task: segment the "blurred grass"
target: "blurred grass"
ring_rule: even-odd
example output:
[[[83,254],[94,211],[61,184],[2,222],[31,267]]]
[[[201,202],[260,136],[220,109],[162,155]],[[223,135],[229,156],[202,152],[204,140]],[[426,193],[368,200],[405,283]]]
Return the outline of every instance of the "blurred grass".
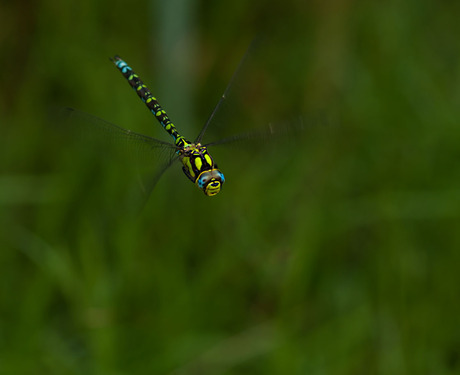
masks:
[[[1,4],[0,18],[1,98],[0,243],[0,374],[429,374],[457,374],[460,368],[459,294],[460,235],[459,98],[458,3],[429,1],[354,2],[338,0],[325,2],[243,2],[188,2],[188,11],[173,13],[181,2],[93,2],[65,3],[46,1]],[[143,133],[161,138],[161,130],[107,59],[117,52],[133,66],[164,106],[178,127],[193,138],[217,101],[248,43],[258,34],[275,36],[273,45],[256,56],[241,91],[248,121],[210,130],[216,133],[250,130],[268,116],[302,115],[325,109],[336,121],[325,127],[310,127],[299,143],[281,144],[266,151],[217,148],[213,154],[228,179],[221,195],[209,200],[185,179],[177,166],[163,176],[141,216],[135,218],[121,204],[130,190],[117,164],[102,161],[102,170],[85,144],[71,142],[48,117],[49,107],[72,106]]]

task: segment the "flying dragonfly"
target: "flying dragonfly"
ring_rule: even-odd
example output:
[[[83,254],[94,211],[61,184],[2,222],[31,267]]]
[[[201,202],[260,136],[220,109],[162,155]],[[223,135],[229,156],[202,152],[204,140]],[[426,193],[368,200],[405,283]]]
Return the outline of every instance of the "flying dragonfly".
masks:
[[[188,141],[184,136],[180,135],[176,128],[160,105],[157,99],[151,93],[147,87],[133,71],[123,59],[116,55],[112,60],[130,85],[167,132],[173,137],[176,149],[176,153],[183,165],[182,169],[185,175],[203,191],[208,196],[213,196],[219,193],[225,180],[223,173],[218,168],[213,159],[207,150],[207,147],[201,144],[202,131],[198,136],[194,142]]]
[[[166,151],[169,157],[168,161],[153,178],[145,192],[148,196],[163,173],[178,160],[182,163],[182,169],[187,178],[195,184],[207,196],[215,196],[220,192],[225,181],[224,175],[218,167],[208,150],[208,146],[236,142],[244,139],[270,137],[274,132],[272,125],[263,131],[236,135],[206,144],[202,144],[202,139],[215,116],[226,99],[233,82],[249,53],[250,47],[240,62],[227,87],[214,109],[195,140],[191,141],[180,134],[158,101],[139,77],[125,61],[117,55],[110,59],[115,65],[150,111],[156,118],[165,130],[173,138],[174,143],[167,142],[128,130],[91,115],[69,108],[64,109],[69,117],[77,117],[87,123],[91,123],[104,132],[125,140],[130,143],[134,143],[148,148],[151,152]]]

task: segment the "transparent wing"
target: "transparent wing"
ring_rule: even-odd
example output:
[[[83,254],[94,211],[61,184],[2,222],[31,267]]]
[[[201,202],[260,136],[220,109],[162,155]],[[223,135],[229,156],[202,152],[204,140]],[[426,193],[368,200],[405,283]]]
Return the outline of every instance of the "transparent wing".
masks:
[[[200,132],[195,141],[196,144],[202,141],[203,137],[207,130],[209,125],[213,120],[225,103],[229,99],[230,93],[232,90],[235,82],[240,75],[241,70],[249,56],[255,48],[256,44],[257,44],[257,40],[253,40],[247,49],[245,53],[240,61],[229,82],[223,94],[214,108],[211,114],[203,127]]]
[[[59,114],[59,126],[71,137],[77,137],[83,144],[86,150],[90,149],[98,153],[101,159],[105,159],[104,163],[117,163],[120,173],[120,181],[127,184],[131,182],[138,186],[137,191],[131,198],[140,208],[144,205],[161,176],[178,158],[176,153],[177,147],[173,144],[126,129],[92,115],[70,108],[63,108]]]
[[[153,175],[149,174],[144,174],[139,171],[137,173],[141,194],[134,193],[134,196],[130,196],[130,204],[134,206],[134,210],[138,215],[145,206],[153,190],[158,182],[162,176],[175,162],[179,160],[179,156],[176,155],[167,162],[162,164],[156,171]]]
[[[331,123],[331,119],[327,117],[323,112],[313,117],[300,116],[295,119],[280,123],[266,125],[257,129],[223,138],[216,141],[210,142],[205,144],[206,147],[221,145],[230,145],[234,147],[245,147],[249,145],[252,147],[272,145],[285,142],[287,140],[295,140],[300,141],[301,138],[307,135],[311,135],[320,128],[328,127]]]
[[[295,140],[334,122],[330,115],[321,110],[304,110],[304,99],[306,87],[300,78],[295,78],[296,74],[292,74],[291,62],[284,60],[288,55],[282,45],[271,39],[258,37],[250,44],[228,84],[223,94],[197,138],[197,141],[207,146],[228,145],[244,147],[248,142],[253,147],[273,144],[280,141]],[[203,142],[203,138],[208,138],[211,133],[220,140]],[[293,94],[292,89],[298,90],[299,94],[292,100]]]
[[[107,121],[97,117],[72,108],[65,108],[61,110],[60,118],[69,124],[77,126],[82,132],[79,135],[87,139],[94,139],[94,137],[103,137],[112,142],[118,143],[120,145],[124,145],[128,148],[143,150],[155,150],[156,153],[160,152],[167,153],[173,153],[177,150],[176,146],[170,143],[129,130],[125,129]]]
[[[151,193],[163,174],[169,169],[169,167],[179,160],[179,156],[175,154],[173,157],[171,157],[169,161],[163,164],[153,176],[146,181],[143,186],[144,194],[147,197],[149,197]]]

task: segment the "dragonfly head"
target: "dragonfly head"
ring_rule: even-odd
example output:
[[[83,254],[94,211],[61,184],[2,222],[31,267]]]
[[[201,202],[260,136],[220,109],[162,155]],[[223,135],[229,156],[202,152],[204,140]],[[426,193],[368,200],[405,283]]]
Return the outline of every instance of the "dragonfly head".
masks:
[[[197,186],[208,196],[213,196],[219,193],[223,184],[225,180],[223,173],[218,169],[211,169],[213,170],[208,170],[201,173],[198,177],[196,181]]]

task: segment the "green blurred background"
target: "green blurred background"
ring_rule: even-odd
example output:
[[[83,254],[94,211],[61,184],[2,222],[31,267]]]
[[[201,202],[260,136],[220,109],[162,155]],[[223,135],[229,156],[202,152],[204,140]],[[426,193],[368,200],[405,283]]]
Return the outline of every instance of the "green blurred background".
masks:
[[[4,1],[0,6],[1,79],[0,104],[1,141],[0,154],[0,374],[460,374],[460,125],[460,2],[427,0],[366,2],[339,0],[323,1],[95,1],[36,1]],[[183,176],[178,165],[163,176],[140,216],[131,215],[123,202],[130,187],[119,163],[102,143],[98,154],[81,142],[74,142],[58,122],[50,120],[50,108],[72,106],[130,129],[169,140],[107,58],[119,53],[146,82],[180,130],[193,139],[210,113],[251,40],[260,34],[270,40],[253,54],[232,94],[240,120],[209,128],[209,138],[246,131],[268,122],[322,112],[329,118],[326,126],[307,125],[303,135],[273,147],[218,147],[213,154],[228,179],[221,194],[207,198]]]

